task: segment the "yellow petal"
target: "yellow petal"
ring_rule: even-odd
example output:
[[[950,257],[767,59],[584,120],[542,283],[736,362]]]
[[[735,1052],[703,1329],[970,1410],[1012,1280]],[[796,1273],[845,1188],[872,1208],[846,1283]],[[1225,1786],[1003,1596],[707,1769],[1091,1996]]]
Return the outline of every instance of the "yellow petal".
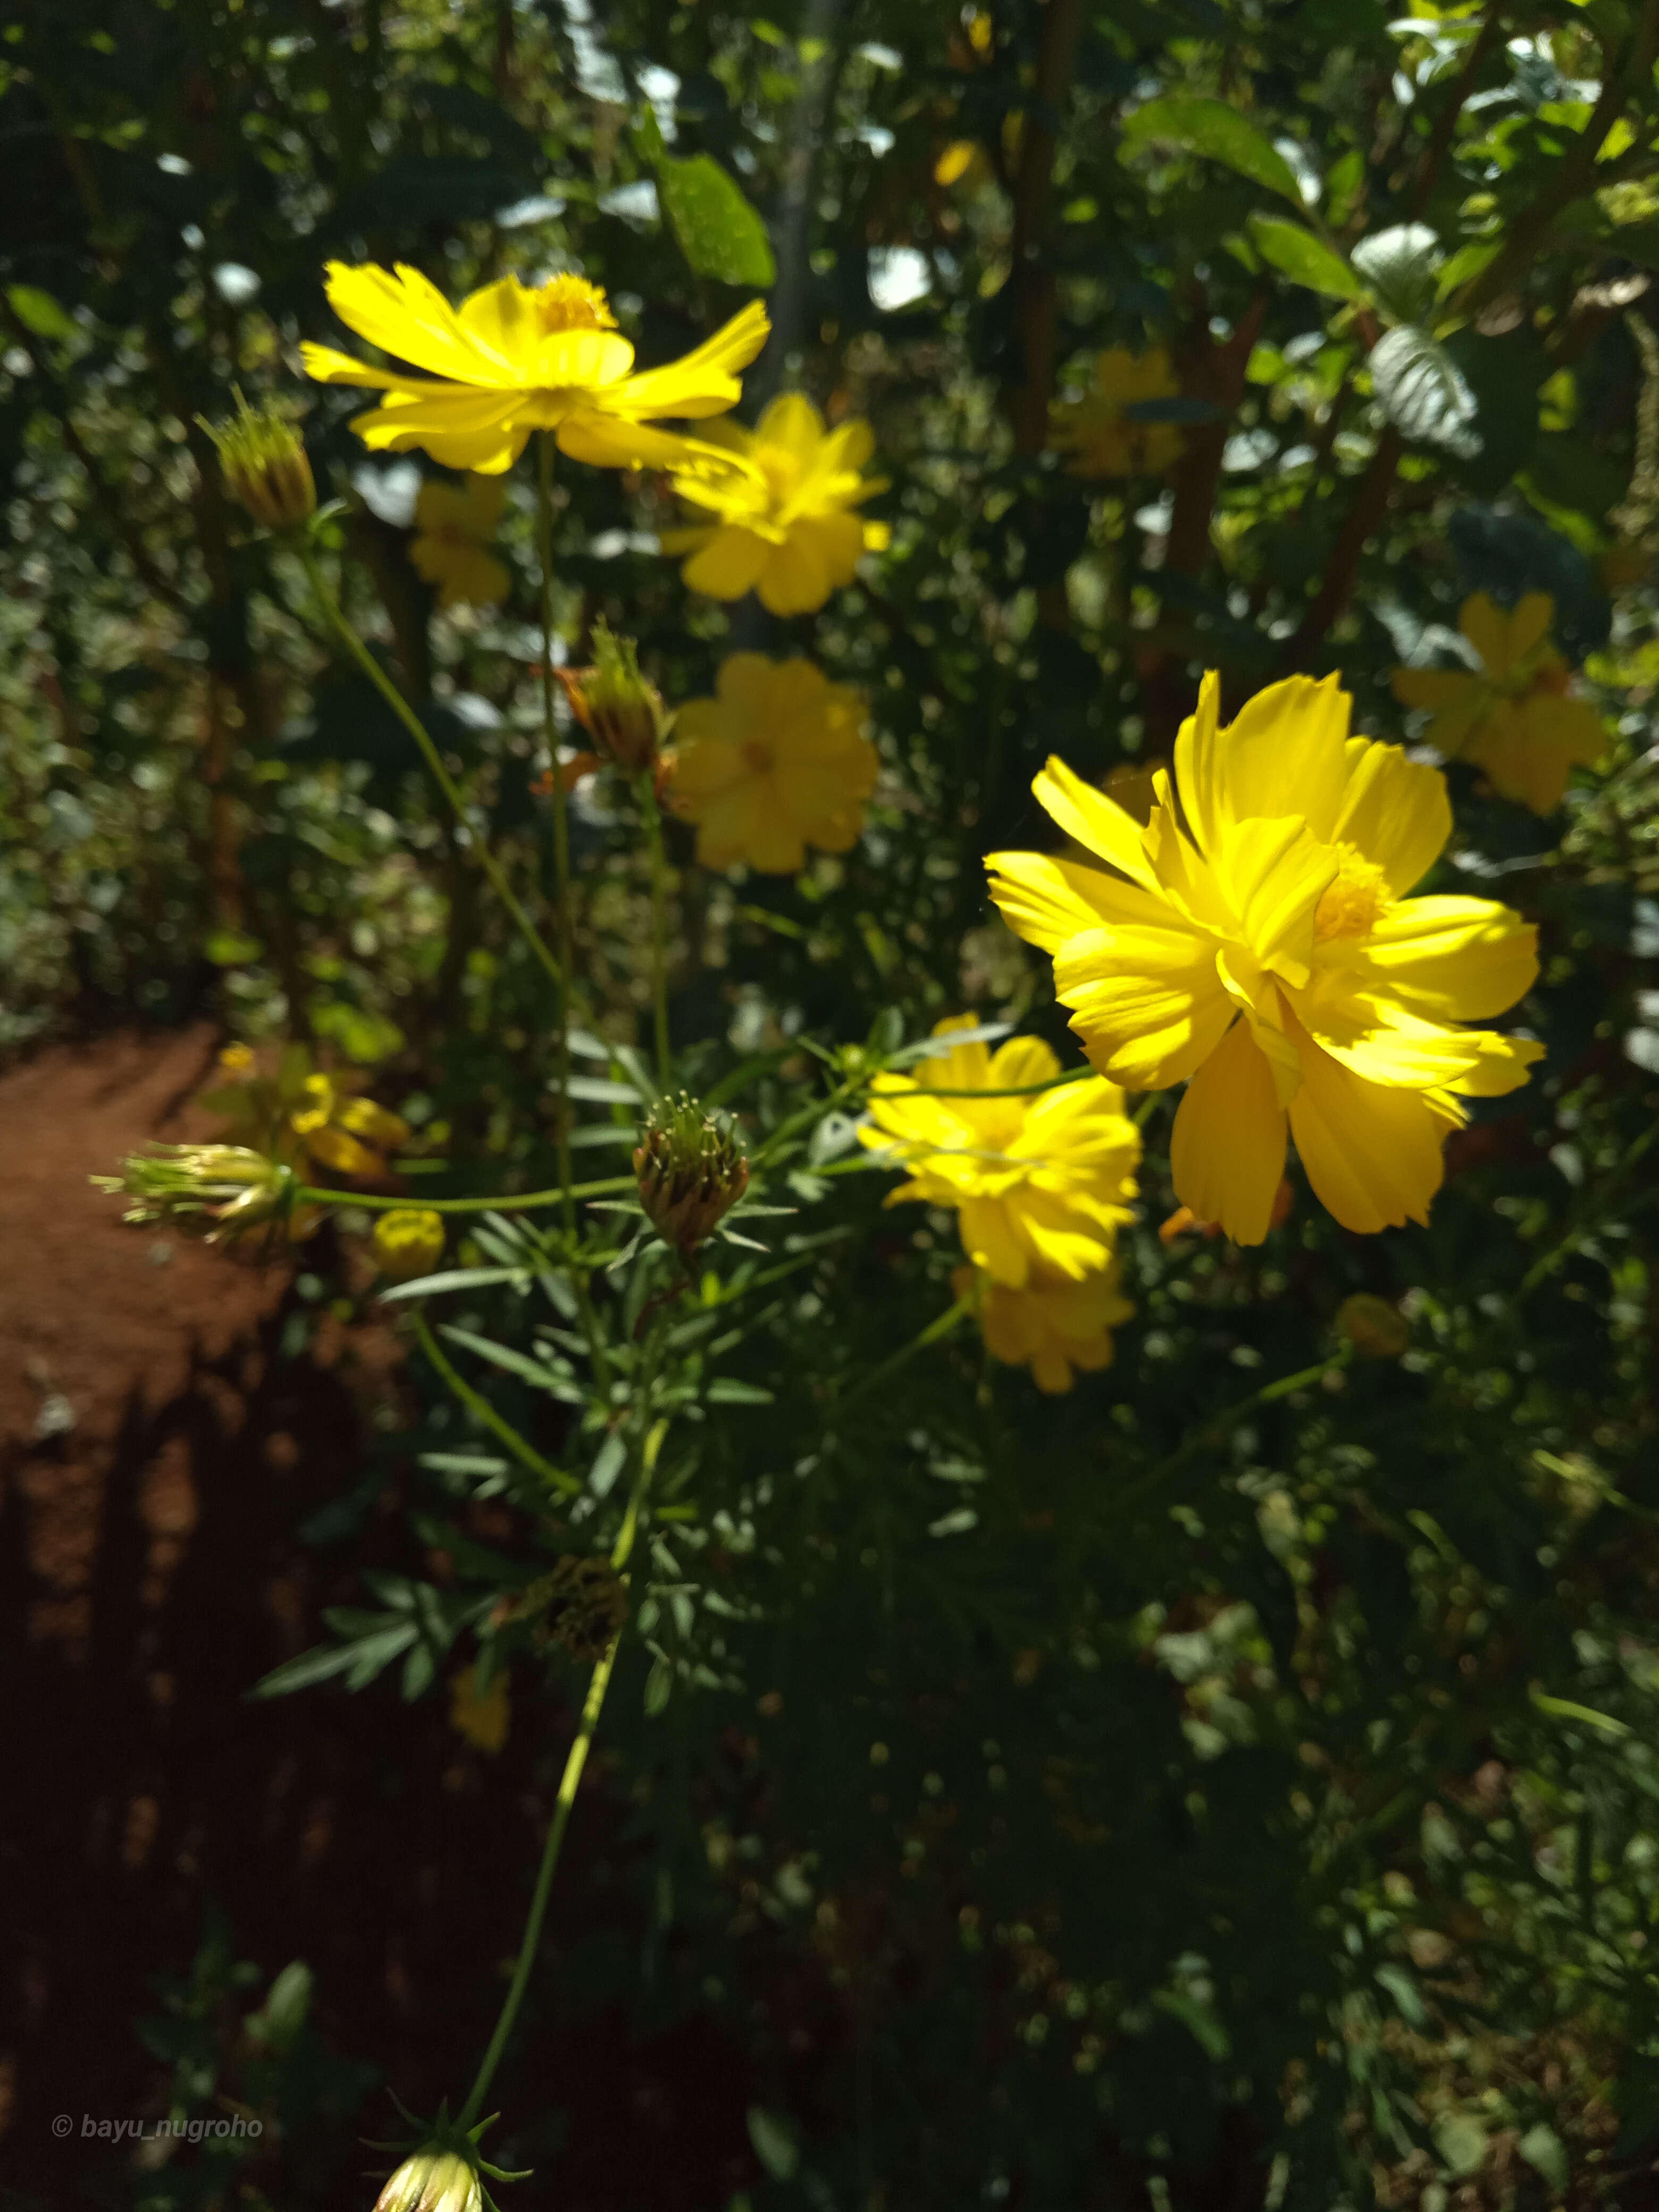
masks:
[[[1402,896],[1431,867],[1451,835],[1452,816],[1444,775],[1431,765],[1410,761],[1399,747],[1352,738],[1347,745],[1348,780],[1332,830],[1333,839],[1352,842],[1364,858],[1382,868],[1391,896]]]
[[[1520,1087],[1528,1080],[1531,1068],[1546,1055],[1546,1048],[1540,1041],[1506,1036],[1490,1031],[1474,1032],[1481,1048],[1476,1066],[1447,1087],[1465,1096],[1504,1096]]]
[[[452,305],[420,270],[404,264],[391,270],[375,264],[349,265],[336,261],[326,264],[325,291],[335,313],[352,331],[391,355],[456,382],[501,388],[521,381],[513,362],[463,325]]]
[[[1212,853],[1212,873],[1237,921],[1249,950],[1264,967],[1273,965],[1294,984],[1306,981],[1313,945],[1315,908],[1339,872],[1339,856],[1331,847],[1315,839],[1299,815],[1273,819],[1261,817],[1228,823]]]
[[[300,348],[306,373],[316,380],[374,389],[403,391],[417,394],[432,389],[429,380],[371,368],[340,350],[312,341],[304,341]]]
[[[1439,714],[1484,701],[1486,688],[1481,678],[1466,669],[1399,666],[1391,672],[1390,685],[1395,699],[1410,708]]]
[[[1200,851],[1207,853],[1216,847],[1227,817],[1220,761],[1219,729],[1220,690],[1218,672],[1212,671],[1204,673],[1196,712],[1180,725],[1174,750],[1174,779],[1184,818]]]
[[[1460,629],[1474,646],[1489,677],[1500,680],[1510,673],[1512,664],[1510,617],[1484,590],[1467,598],[1460,611]]]
[[[1157,887],[1142,842],[1139,827],[1116,803],[1085,782],[1056,757],[1051,757],[1031,787],[1040,804],[1066,833],[1128,877],[1149,889]]]
[[[1236,1021],[1188,1084],[1176,1117],[1171,1139],[1171,1170],[1176,1195],[1200,1219],[1218,1223],[1235,1243],[1251,1245],[1261,1243],[1271,1224],[1273,1200],[1283,1176],[1286,1136],[1285,1115],[1276,1094],[1272,1072],[1244,1021]]]
[[[829,596],[831,582],[817,546],[801,532],[793,530],[784,544],[769,549],[769,556],[762,569],[757,587],[762,605],[772,614],[785,616],[811,611],[822,606]]]
[[[595,466],[664,470],[698,464],[699,458],[695,441],[599,407],[593,403],[611,394],[593,394],[557,422],[556,434],[559,449],[571,458]]]
[[[1022,938],[1051,954],[1073,935],[1098,927],[1103,921],[1134,917],[1118,915],[1109,892],[1124,892],[1140,902],[1146,919],[1164,919],[1147,894],[1122,884],[1120,879],[1070,860],[1012,850],[987,856],[990,895],[1011,927]]]
[[[696,539],[701,548],[685,564],[682,574],[688,587],[721,599],[737,599],[753,588],[773,551],[769,544],[751,532],[732,526],[723,526],[711,532],[704,531],[684,533]]]
[[[997,1281],[1018,1288],[1025,1283],[1030,1272],[1031,1255],[1026,1244],[1018,1237],[1005,1206],[998,1200],[974,1196],[964,1200],[960,1209],[959,1224],[963,1247],[974,1262]]]
[[[763,306],[752,301],[708,340],[678,362],[641,373],[614,389],[606,397],[635,417],[663,415],[698,417],[726,412],[741,397],[741,386],[734,372],[748,365],[760,351],[771,329]]]
[[[1342,1226],[1362,1234],[1427,1219],[1431,1202],[1443,1179],[1442,1146],[1445,1126],[1424,1093],[1371,1084],[1343,1066],[1309,1039],[1303,1049],[1304,1083],[1290,1109],[1290,1125],[1300,1158],[1316,1196]]]
[[[422,397],[391,394],[380,408],[352,419],[351,428],[372,449],[402,451],[421,447],[445,466],[497,475],[511,466],[522,451],[532,426],[522,416],[522,394],[435,385]]]
[[[1512,910],[1495,902],[1458,896],[1437,896],[1405,900],[1383,911],[1368,938],[1354,947],[1354,972],[1365,988],[1386,993],[1401,1005],[1425,1015],[1456,1020],[1489,1019],[1516,1003],[1532,987],[1537,977],[1536,930]]]
[[[1211,941],[1178,927],[1098,928],[1071,939],[1055,956],[1056,994],[1073,1012],[1072,1026],[1084,1041],[1092,1065],[1131,1091],[1162,1087],[1191,1075],[1218,1043],[1235,1011],[1218,977]]]
[[[1346,781],[1346,750],[1352,702],[1336,673],[1318,681],[1300,675],[1268,686],[1250,698],[1217,740],[1218,786],[1224,816],[1237,821],[1293,813],[1303,817],[1316,838],[1330,840]]]
[[[1513,662],[1522,660],[1549,635],[1555,611],[1553,597],[1544,592],[1531,592],[1522,597],[1510,616],[1509,644]]]
[[[798,392],[789,392],[775,397],[761,414],[755,433],[756,443],[780,447],[805,465],[811,464],[825,435],[824,419],[808,398]]]

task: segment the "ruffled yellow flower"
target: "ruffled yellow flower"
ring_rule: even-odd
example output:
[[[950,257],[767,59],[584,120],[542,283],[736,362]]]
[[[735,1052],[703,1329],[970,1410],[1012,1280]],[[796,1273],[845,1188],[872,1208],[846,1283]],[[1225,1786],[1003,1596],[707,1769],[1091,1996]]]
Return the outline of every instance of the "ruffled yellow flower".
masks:
[[[319,380],[380,389],[385,399],[351,425],[371,448],[402,451],[421,447],[442,465],[495,476],[513,466],[533,429],[551,430],[562,452],[601,466],[690,466],[695,441],[650,426],[652,417],[698,418],[724,413],[741,397],[737,374],[757,355],[770,328],[763,306],[753,301],[708,340],[678,362],[634,374],[634,348],[618,331],[604,290],[580,277],[565,274],[532,289],[510,276],[470,294],[456,309],[418,270],[332,263],[326,272],[327,297],[341,320],[363,338],[439,380],[368,367],[346,353],[312,342],[301,347],[307,371]]]
[[[1070,454],[1069,471],[1083,477],[1106,478],[1163,472],[1180,457],[1183,435],[1174,424],[1138,421],[1124,410],[1136,403],[1175,398],[1180,392],[1167,355],[1158,348],[1138,356],[1124,347],[1114,347],[1099,353],[1094,363],[1093,388],[1079,398],[1056,402],[1051,406],[1049,442],[1052,449]]]
[[[1111,1364],[1115,1352],[1112,1330],[1133,1316],[1133,1307],[1121,1294],[1116,1262],[1076,1279],[1044,1270],[1034,1270],[1022,1289],[1011,1286],[970,1266],[955,1271],[951,1285],[959,1298],[972,1298],[977,1308],[984,1342],[992,1357],[1005,1364],[1029,1366],[1037,1388],[1047,1395],[1063,1395],[1073,1388],[1075,1370],[1095,1372]]]
[[[703,866],[723,870],[743,862],[762,872],[790,873],[803,868],[807,844],[832,854],[850,850],[862,825],[863,805],[878,780],[878,757],[864,731],[866,709],[857,692],[830,683],[815,665],[800,657],[777,663],[753,653],[736,653],[721,663],[715,697],[694,700],[681,707],[676,718],[672,790],[675,810],[697,826],[697,858]]]
[[[725,448],[732,463],[724,473],[684,472],[673,480],[682,499],[716,514],[718,522],[665,532],[660,540],[664,552],[690,554],[681,573],[688,586],[722,599],[736,599],[753,588],[768,611],[782,617],[818,609],[834,590],[851,582],[861,552],[887,544],[886,526],[864,522],[852,509],[885,487],[886,480],[860,474],[874,447],[868,423],[852,420],[830,431],[815,406],[798,393],[774,399],[753,431],[727,422],[712,426],[699,442]]]
[[[1177,1199],[1242,1244],[1266,1236],[1285,1158],[1287,1122],[1315,1194],[1343,1225],[1358,1232],[1424,1219],[1443,1176],[1442,1138],[1464,1118],[1459,1096],[1497,1096],[1520,1085],[1542,1046],[1452,1024],[1492,1018],[1522,997],[1536,976],[1535,932],[1502,904],[1461,896],[1405,897],[1441,852],[1453,826],[1443,775],[1394,747],[1348,736],[1351,702],[1336,679],[1291,678],[1256,695],[1226,730],[1218,726],[1218,681],[1212,673],[1176,744],[1174,780],[1159,773],[1157,804],[1146,827],[1053,758],[1033,787],[1049,814],[1091,856],[1085,862],[1008,852],[990,856],[993,896],[1014,929],[1054,956],[1055,987],[1095,1066],[1133,1090],[1188,1082],[1175,1124],[1171,1162]]]
[[[1044,1273],[1075,1281],[1107,1266],[1120,1227],[1131,1218],[1141,1137],[1122,1112],[1123,1092],[1114,1084],[1093,1077],[1024,1096],[948,1097],[922,1095],[933,1091],[1008,1092],[1049,1081],[1061,1072],[1057,1056],[1041,1039],[1016,1038],[991,1053],[981,1039],[925,1061],[920,1077],[884,1073],[871,1085],[868,1121],[859,1128],[860,1142],[909,1171],[912,1178],[889,1194],[888,1205],[915,1200],[957,1211],[963,1247],[971,1261],[994,1280],[1019,1291]],[[975,1026],[970,1016],[939,1022],[935,1037]]]
[[[1444,757],[1463,758],[1483,769],[1498,793],[1547,816],[1560,805],[1573,766],[1595,764],[1606,750],[1607,734],[1591,703],[1570,695],[1568,666],[1549,641],[1555,606],[1549,594],[1529,593],[1507,613],[1483,591],[1467,599],[1460,612],[1460,627],[1482,662],[1482,670],[1395,668],[1391,679],[1395,696],[1402,704],[1432,713],[1425,740]]]
[[[434,482],[425,483],[417,495],[415,514],[417,532],[409,546],[411,562],[424,580],[438,588],[438,605],[446,610],[459,605],[490,605],[506,599],[510,586],[509,571],[487,549],[498,527],[506,493],[500,479],[473,475],[460,487]]]

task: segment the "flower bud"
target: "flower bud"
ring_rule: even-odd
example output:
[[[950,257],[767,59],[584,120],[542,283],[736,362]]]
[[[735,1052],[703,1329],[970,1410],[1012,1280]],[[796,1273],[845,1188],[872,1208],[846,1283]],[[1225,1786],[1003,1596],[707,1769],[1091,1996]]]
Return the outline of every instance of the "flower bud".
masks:
[[[640,672],[634,641],[614,635],[601,620],[592,629],[594,665],[585,669],[556,671],[576,720],[589,735],[599,757],[632,775],[654,769],[668,720],[659,693]]]
[[[432,1272],[443,1253],[446,1233],[441,1216],[428,1208],[398,1207],[380,1215],[373,1232],[374,1252],[382,1273],[391,1283],[408,1283]]]
[[[1408,1348],[1411,1340],[1411,1325],[1397,1308],[1380,1297],[1363,1292],[1351,1295],[1339,1307],[1335,1319],[1337,1329],[1362,1354],[1378,1358],[1398,1358]]]
[[[677,1102],[664,1101],[654,1106],[633,1161],[642,1209],[659,1235],[687,1261],[748,1188],[749,1165],[731,1134],[684,1092]]]
[[[239,415],[221,424],[201,422],[217,448],[225,488],[260,525],[276,532],[301,530],[316,512],[317,500],[313,477],[302,441],[290,425],[270,408],[252,409],[239,392]]]
[[[386,2181],[376,2202],[374,2212],[483,2212],[483,2188],[477,2170],[455,2152],[428,2147],[405,2160]]]
[[[91,1178],[99,1188],[124,1194],[131,1201],[123,1218],[131,1224],[167,1222],[211,1242],[228,1241],[289,1212],[295,1184],[290,1168],[247,1146],[221,1144],[159,1146],[148,1152],[131,1155],[123,1162],[121,1176]]]

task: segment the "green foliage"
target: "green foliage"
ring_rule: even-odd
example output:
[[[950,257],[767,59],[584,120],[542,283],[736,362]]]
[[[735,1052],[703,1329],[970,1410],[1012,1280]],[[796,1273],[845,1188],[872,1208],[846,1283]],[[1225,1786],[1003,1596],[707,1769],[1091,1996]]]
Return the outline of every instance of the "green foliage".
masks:
[[[638,1887],[641,2029],[706,2007],[767,2084],[750,2116],[755,2207],[1618,2202],[1656,2144],[1654,551],[1619,516],[1659,468],[1638,434],[1659,230],[1651,8],[1395,16],[1356,1],[738,9],[307,8],[191,1],[124,15],[118,34],[41,9],[0,50],[0,120],[29,149],[0,231],[0,1042],[59,1021],[210,1011],[254,1042],[303,1036],[373,1066],[417,1133],[410,1202],[492,1204],[372,1310],[411,1333],[397,1559],[258,1693],[443,1695],[461,1663],[506,1671],[518,1724],[556,1734],[583,1681],[533,1595],[563,1561],[610,1552],[651,1453],[650,1512],[605,1719]],[[1171,1099],[1144,1101],[1141,1218],[1110,1369],[1050,1400],[952,1309],[953,1224],[917,1206],[856,1146],[866,1091],[962,1010],[1047,1036],[1073,1059],[1047,964],[991,920],[987,848],[1043,841],[1031,775],[1051,750],[1095,782],[1166,757],[1201,670],[1218,666],[1231,711],[1288,672],[1341,670],[1368,733],[1411,743],[1396,664],[1446,665],[1473,591],[1555,600],[1555,633],[1609,732],[1607,766],[1539,822],[1451,766],[1459,829],[1425,888],[1503,897],[1539,923],[1543,967],[1516,1018],[1548,1048],[1514,1097],[1477,1102],[1428,1225],[1360,1239],[1337,1229],[1297,1179],[1291,1219],[1257,1252],[1154,1232],[1171,1209]],[[443,613],[410,559],[423,456],[369,456],[348,428],[362,396],[309,388],[320,544],[349,615],[420,713],[465,794],[464,830],[367,678],[340,664],[289,553],[227,513],[197,420],[296,390],[302,337],[337,343],[320,289],[328,258],[412,262],[448,292],[579,267],[607,289],[644,366],[707,337],[735,303],[709,288],[777,286],[742,417],[797,382],[823,407],[868,417],[891,544],[812,617],[775,620],[683,587],[655,535],[684,521],[663,483],[560,464],[551,531],[555,627],[573,660],[603,617],[674,708],[712,690],[729,651],[804,652],[868,697],[882,775],[860,838],[793,878],[710,874],[668,822],[674,1079],[737,1119],[753,1167],[733,1234],[690,1262],[635,1232],[628,1154],[656,1090],[650,872],[625,793],[574,799],[577,1173],[598,1184],[571,1227],[514,1209],[555,1182],[553,993],[477,864],[480,839],[540,915],[554,841],[528,477],[513,480],[495,549],[510,572],[499,604]],[[1039,452],[1043,406],[1108,346],[1169,353],[1181,395],[1131,419],[1180,431],[1170,469],[1086,483]],[[199,2105],[257,2055],[301,2047],[232,2016],[222,1942],[150,2046]],[[1364,1357],[1337,1320],[1357,1294],[1410,1324],[1399,1359]],[[797,1986],[833,2021],[807,2081],[775,2025]],[[138,2203],[233,2203],[241,2170],[139,2181]],[[350,1547],[387,1480],[383,1462],[306,1532]],[[547,2085],[513,2076],[512,2126],[532,2132]],[[370,1294],[308,1276],[306,1316]],[[574,2014],[615,1988],[563,1978],[551,2001]]]

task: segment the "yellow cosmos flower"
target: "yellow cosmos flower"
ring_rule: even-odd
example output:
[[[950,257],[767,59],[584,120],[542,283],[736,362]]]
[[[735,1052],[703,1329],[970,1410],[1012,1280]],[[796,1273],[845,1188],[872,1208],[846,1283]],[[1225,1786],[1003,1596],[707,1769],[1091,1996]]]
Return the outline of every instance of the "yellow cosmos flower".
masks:
[[[860,474],[874,447],[868,423],[852,420],[830,431],[812,403],[796,393],[774,399],[753,431],[727,422],[712,426],[700,442],[720,447],[731,455],[731,466],[723,473],[684,472],[673,480],[681,498],[718,516],[715,523],[664,533],[663,551],[691,554],[682,572],[687,586],[720,599],[736,599],[753,588],[768,611],[783,616],[817,610],[834,590],[852,581],[860,553],[888,543],[886,526],[863,522],[852,508],[885,487],[886,480]]]
[[[532,430],[549,429],[570,457],[602,466],[690,466],[696,448],[685,437],[649,427],[652,417],[698,418],[724,413],[741,397],[737,374],[759,352],[770,328],[762,305],[752,301],[709,340],[678,362],[634,374],[634,348],[618,331],[604,290],[575,276],[562,275],[532,289],[510,276],[473,292],[455,309],[418,270],[330,263],[325,289],[337,315],[359,336],[430,376],[373,368],[332,348],[308,342],[301,349],[307,371],[319,380],[380,389],[384,400],[351,426],[372,449],[423,448],[443,466],[495,475],[514,465]]]
[[[681,707],[676,719],[672,787],[675,811],[697,825],[697,858],[703,866],[722,870],[744,862],[762,872],[790,873],[804,867],[807,844],[832,854],[850,850],[862,825],[863,805],[878,780],[878,756],[865,732],[866,705],[856,692],[832,684],[811,662],[797,657],[777,664],[753,653],[736,653],[721,663],[715,697],[694,700]]]
[[[422,580],[438,587],[440,608],[449,609],[459,605],[491,605],[507,598],[511,577],[503,564],[486,550],[498,526],[504,500],[504,488],[499,479],[474,475],[459,487],[434,482],[423,484],[416,503],[416,534],[409,546],[411,562]]]
[[[1442,1178],[1442,1138],[1464,1117],[1459,1097],[1500,1095],[1521,1085],[1542,1046],[1455,1024],[1492,1018],[1522,996],[1536,977],[1535,932],[1501,904],[1463,896],[1406,897],[1444,847],[1453,824],[1443,775],[1394,747],[1349,736],[1350,700],[1336,679],[1291,678],[1256,695],[1226,730],[1218,726],[1218,681],[1206,677],[1196,716],[1184,723],[1146,826],[1052,758],[1033,787],[1052,817],[1086,850],[1085,862],[1010,852],[990,856],[993,896],[1016,931],[1054,954],[1056,988],[1095,1066],[1133,1090],[1188,1082],[1174,1127],[1172,1164],[1176,1198],[1242,1244],[1266,1236],[1285,1163],[1287,1124],[1316,1195],[1346,1228],[1361,1232],[1424,1219]]]
[[[1070,453],[1070,472],[1084,477],[1103,478],[1163,472],[1178,459],[1182,448],[1182,431],[1173,424],[1139,421],[1124,411],[1133,404],[1177,398],[1180,391],[1166,354],[1157,348],[1139,356],[1121,346],[1100,352],[1094,363],[1093,388],[1079,398],[1058,402],[1051,407],[1049,444],[1056,451]]]
[[[955,1271],[951,1283],[958,1298],[971,1297],[977,1305],[983,1340],[993,1358],[1006,1364],[1029,1366],[1037,1388],[1048,1395],[1063,1395],[1073,1388],[1075,1370],[1094,1372],[1110,1365],[1115,1352],[1111,1330],[1132,1316],[1134,1308],[1121,1296],[1116,1263],[1075,1280],[1045,1270],[1034,1270],[1023,1288],[1012,1287],[970,1266]]]
[[[1048,1081],[1060,1073],[1059,1059],[1042,1040],[1018,1037],[991,1053],[981,1039],[925,1061],[921,1077],[882,1073],[871,1085],[868,1121],[858,1131],[861,1144],[910,1171],[912,1179],[889,1194],[888,1205],[915,1200],[957,1210],[963,1246],[973,1262],[996,1281],[1019,1291],[1044,1273],[1075,1281],[1107,1266],[1119,1228],[1131,1218],[1141,1137],[1122,1112],[1123,1093],[1115,1085],[1092,1077],[1026,1096],[947,1097],[921,1095],[932,1091],[1010,1092]],[[935,1037],[976,1026],[970,1017],[957,1017],[936,1024]]]
[[[1443,757],[1461,757],[1482,769],[1498,793],[1547,816],[1561,804],[1572,767],[1595,763],[1606,750],[1607,734],[1591,703],[1570,695],[1568,666],[1549,641],[1555,606],[1549,594],[1529,593],[1507,613],[1482,591],[1464,601],[1459,627],[1480,659],[1482,670],[1396,668],[1391,679],[1395,696],[1402,704],[1433,714],[1425,738]]]

